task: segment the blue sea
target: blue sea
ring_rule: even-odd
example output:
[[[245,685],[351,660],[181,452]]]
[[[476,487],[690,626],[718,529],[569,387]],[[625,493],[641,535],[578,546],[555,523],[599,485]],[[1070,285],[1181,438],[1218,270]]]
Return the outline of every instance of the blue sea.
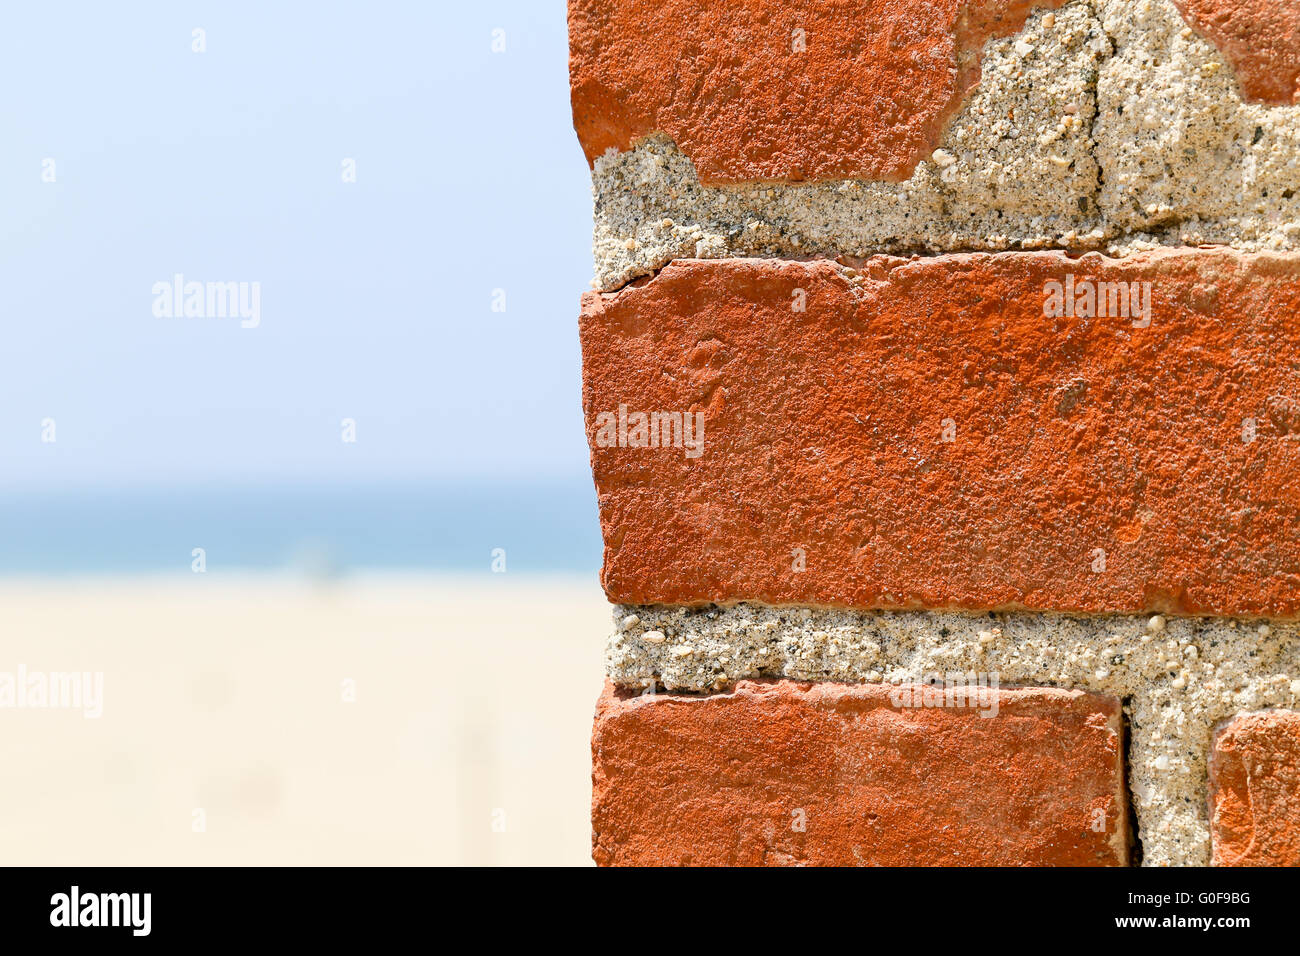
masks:
[[[516,482],[490,481],[347,485],[313,484],[181,486],[117,489],[0,492],[0,574],[97,574],[190,572],[195,548],[202,548],[207,572],[262,570],[301,571],[315,575],[386,570],[491,571],[495,549],[503,549],[507,571],[528,573],[591,572],[600,567],[601,545],[595,495],[589,477],[570,481]]]

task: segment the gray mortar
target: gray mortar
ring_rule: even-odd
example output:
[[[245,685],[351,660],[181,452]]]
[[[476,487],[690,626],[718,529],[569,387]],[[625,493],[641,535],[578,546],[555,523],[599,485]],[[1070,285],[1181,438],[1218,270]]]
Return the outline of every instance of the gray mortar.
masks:
[[[803,681],[912,683],[934,673],[975,672],[996,675],[1000,685],[1046,686],[1095,691],[1123,698],[1130,731],[1128,782],[1138,820],[1144,865],[1208,865],[1210,857],[1207,763],[1213,726],[1244,711],[1300,706],[1300,625],[1213,619],[941,611],[875,612],[774,608],[741,604],[731,608],[618,607],[605,656],[609,679],[624,687],[696,691],[719,691],[742,679],[783,677]]]
[[[1293,250],[1300,244],[1300,108],[1243,103],[1232,68],[1210,42],[1199,37],[1167,0],[1106,0],[1096,4],[1115,53],[1101,68],[1097,91],[1099,118],[1093,132],[1104,175],[1100,201],[1116,251],[1127,252],[1154,244],[1224,243],[1256,249]]]
[[[1125,254],[1158,245],[1224,243],[1247,249],[1300,249],[1300,107],[1267,107],[1243,103],[1231,68],[1212,45],[1191,31],[1168,0],[1078,0],[1054,12],[1033,14],[1020,34],[985,45],[981,79],[935,151],[906,182],[848,181],[811,184],[774,183],[719,187],[701,186],[690,161],[663,135],[650,136],[632,150],[600,157],[593,170],[595,287],[610,290],[683,257],[792,256],[1058,248]]]

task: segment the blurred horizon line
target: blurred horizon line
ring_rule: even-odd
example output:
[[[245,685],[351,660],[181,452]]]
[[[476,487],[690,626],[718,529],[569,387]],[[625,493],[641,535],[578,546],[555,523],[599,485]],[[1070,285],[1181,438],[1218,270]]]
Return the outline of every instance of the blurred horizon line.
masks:
[[[478,479],[214,482],[175,482],[40,488],[0,488],[0,576],[192,571],[201,563],[205,572],[282,570],[321,579],[360,570],[504,571],[530,573],[593,571],[600,567],[601,546],[594,488],[589,477],[521,480],[495,476]]]

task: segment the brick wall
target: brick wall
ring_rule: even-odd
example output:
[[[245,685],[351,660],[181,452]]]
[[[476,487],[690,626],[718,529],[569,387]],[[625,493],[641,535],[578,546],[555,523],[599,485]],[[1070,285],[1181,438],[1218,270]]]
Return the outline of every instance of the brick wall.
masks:
[[[599,864],[1300,865],[1300,119],[1300,5],[1210,0],[809,0],[569,0],[573,120],[593,171],[595,283],[582,300],[583,400],[605,544],[602,584],[615,608],[593,738],[593,856]]]

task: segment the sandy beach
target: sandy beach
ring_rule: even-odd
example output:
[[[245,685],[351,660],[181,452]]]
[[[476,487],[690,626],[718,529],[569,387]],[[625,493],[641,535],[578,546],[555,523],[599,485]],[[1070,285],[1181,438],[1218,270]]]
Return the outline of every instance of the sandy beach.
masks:
[[[609,609],[594,577],[378,575],[329,582],[199,574],[184,578],[10,579],[0,585],[1,680],[57,684],[57,675],[86,675],[89,694],[102,674],[102,700],[0,700],[0,852],[8,864],[72,865],[193,864],[589,864],[590,721],[601,682],[601,648],[609,626]]]

